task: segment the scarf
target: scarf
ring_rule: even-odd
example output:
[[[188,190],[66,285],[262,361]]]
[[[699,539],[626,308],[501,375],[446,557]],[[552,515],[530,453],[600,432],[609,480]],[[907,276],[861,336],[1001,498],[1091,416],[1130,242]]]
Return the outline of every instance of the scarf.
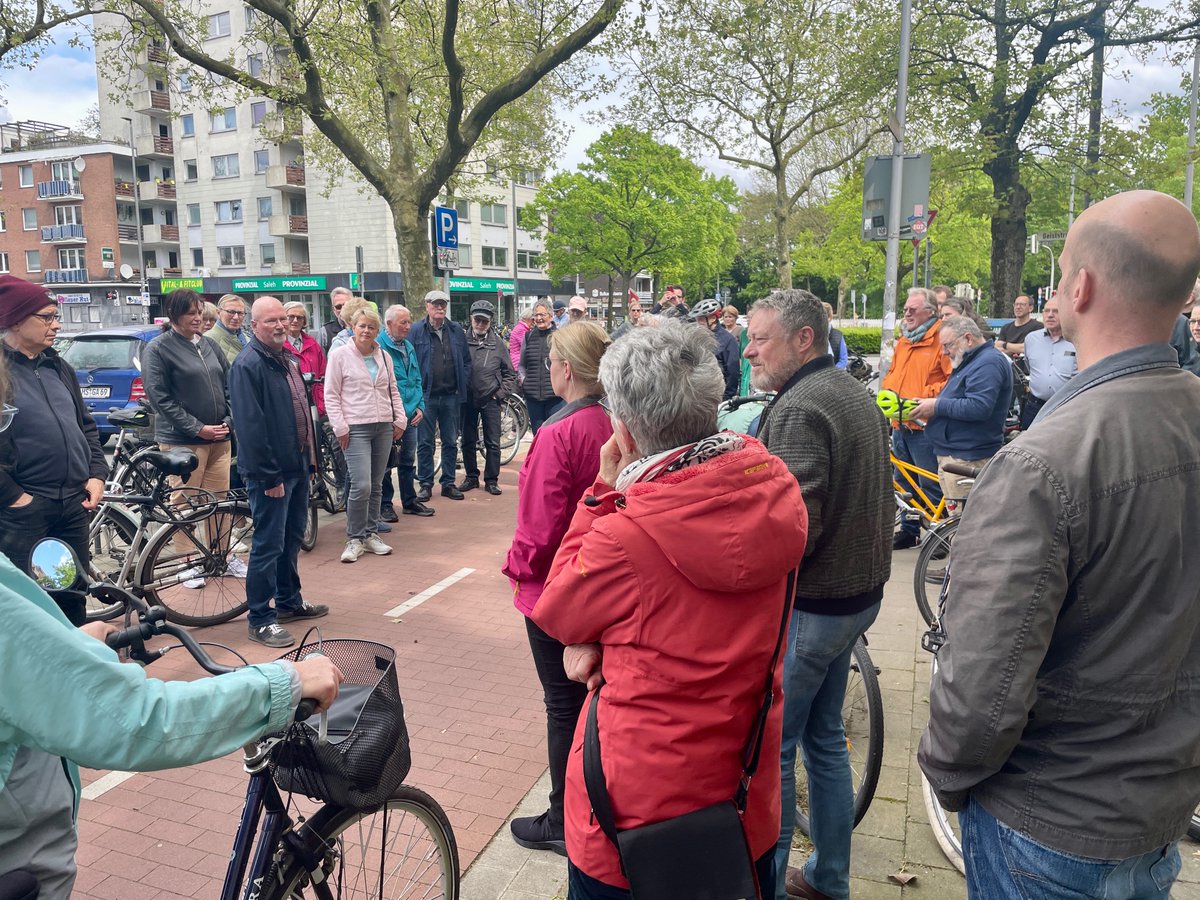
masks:
[[[724,454],[745,448],[745,441],[742,435],[729,431],[722,431],[696,442],[643,457],[627,465],[618,476],[615,489],[624,495],[633,484],[649,482],[664,474],[681,470]]]
[[[936,315],[931,315],[931,317],[922,324],[911,330],[910,330],[901,322],[901,332],[903,337],[913,343],[920,341],[939,319]]]

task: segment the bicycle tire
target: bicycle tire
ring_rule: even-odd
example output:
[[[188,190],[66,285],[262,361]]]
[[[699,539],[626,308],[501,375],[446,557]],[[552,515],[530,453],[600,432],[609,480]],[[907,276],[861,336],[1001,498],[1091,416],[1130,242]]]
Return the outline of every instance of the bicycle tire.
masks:
[[[318,439],[321,443],[321,469],[320,474],[325,486],[323,505],[327,512],[334,514],[343,510],[337,504],[337,499],[342,490],[345,477],[345,463],[341,448],[328,423],[322,422],[318,434]]]
[[[921,772],[922,792],[926,813],[936,841],[948,860],[960,874],[965,874],[965,864],[963,856],[960,835],[955,829],[954,823],[958,817],[951,818],[951,814],[942,808],[926,776]]]
[[[104,503],[95,513],[89,525],[88,541],[89,547],[89,571],[93,581],[117,584],[120,580],[119,576],[136,538],[137,522],[128,511],[114,503]],[[121,615],[125,608],[124,603],[118,602],[107,604],[101,602],[89,592],[87,596],[85,615],[87,621],[107,621]]]
[[[932,625],[936,616],[935,607],[944,580],[945,566],[960,519],[952,517],[924,533],[914,572],[914,593],[918,609],[926,625]],[[947,555],[940,560],[935,560],[934,556],[941,550],[945,550]],[[933,603],[929,602],[932,587]]]
[[[515,458],[528,427],[528,419],[523,413],[522,408],[510,401],[505,401],[501,407],[501,465],[507,465]]]
[[[113,474],[112,482],[118,485],[122,494],[138,496],[148,496],[152,494],[161,474],[158,468],[145,461],[146,453],[159,450],[157,445],[149,445],[135,451],[125,459]]]
[[[330,895],[342,900],[371,897],[377,900],[415,896],[437,900],[458,900],[460,875],[458,853],[453,830],[445,812],[431,796],[418,789],[403,784],[384,805],[372,810],[352,810],[325,805],[299,828],[299,837],[323,859],[322,867]],[[286,900],[298,896],[308,884],[309,875],[290,853],[285,851],[278,868],[278,877],[265,886],[260,900]],[[386,840],[385,828],[405,847],[397,847]],[[347,834],[357,835],[357,846],[348,842]]]
[[[231,572],[225,567],[230,553],[232,524],[238,519],[251,519],[249,504],[241,500],[225,500],[216,504],[216,512],[169,524],[155,534],[139,558],[135,582],[149,603],[162,606],[170,623],[189,626],[206,626],[224,623],[242,614],[248,607],[243,578]],[[212,543],[208,541],[207,530],[217,521],[229,522],[229,527],[222,527]],[[203,583],[196,587],[184,587],[188,574],[198,568]]]
[[[854,807],[854,825],[858,825],[867,813],[877,787],[883,759],[884,727],[882,697],[877,674],[863,638],[859,637],[853,646],[850,676],[843,706],[843,718],[851,764],[852,778],[856,780]],[[808,835],[807,791],[800,792],[799,786],[806,775],[801,755],[798,751],[797,762],[796,827]],[[864,714],[866,727],[861,726]]]
[[[306,525],[300,548],[305,552],[311,552],[316,545],[318,532],[318,507],[315,503],[310,503],[306,520]]]
[[[1200,806],[1198,806],[1191,819],[1187,831],[1188,837],[1195,841],[1200,841]]]

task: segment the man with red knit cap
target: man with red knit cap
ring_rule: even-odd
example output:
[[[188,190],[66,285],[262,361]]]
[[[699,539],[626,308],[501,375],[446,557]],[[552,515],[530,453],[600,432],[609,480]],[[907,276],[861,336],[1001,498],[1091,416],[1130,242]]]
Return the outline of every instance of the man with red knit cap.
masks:
[[[29,572],[31,547],[41,538],[57,537],[71,545],[85,565],[88,560],[88,513],[101,500],[107,468],[95,424],[82,399],[74,370],[51,348],[61,326],[57,300],[42,286],[8,275],[0,277],[0,332],[3,336],[2,358],[9,375],[9,396],[0,399],[17,410],[10,427],[0,433],[0,551],[15,565]]]

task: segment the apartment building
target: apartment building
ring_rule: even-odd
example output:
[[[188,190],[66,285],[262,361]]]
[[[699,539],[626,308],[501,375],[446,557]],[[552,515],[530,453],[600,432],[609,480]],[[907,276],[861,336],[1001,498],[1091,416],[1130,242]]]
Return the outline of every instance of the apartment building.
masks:
[[[399,254],[390,210],[374,190],[351,178],[337,179],[305,161],[300,132],[286,130],[272,100],[227,92],[214,108],[191,81],[201,76],[174,62],[163,45],[152,43],[117,76],[103,69],[98,72],[101,134],[107,139],[128,142],[131,127],[139,159],[159,160],[151,151],[170,150],[160,161],[170,176],[178,216],[177,245],[152,245],[173,255],[170,266],[155,265],[149,287],[153,298],[182,286],[194,289],[213,299],[229,291],[251,300],[265,293],[306,303],[311,324],[324,322],[332,315],[327,292],[344,285],[384,306],[405,301]],[[542,242],[517,225],[519,210],[535,196],[541,173],[527,171],[511,181],[488,177],[469,201],[456,201],[460,219],[460,266],[448,280],[454,318],[465,319],[471,302],[482,297],[501,302],[501,318],[513,319],[524,297],[573,291],[573,285],[551,285],[541,265]],[[240,3],[218,0],[208,6],[206,50],[218,57],[233,53],[254,73],[269,68],[274,50],[262,44],[248,53],[239,43],[254,23],[254,11]],[[120,21],[110,15],[97,15],[98,29],[115,28]],[[165,226],[165,210],[152,224]],[[97,46],[98,57],[116,48]],[[420,298],[408,299],[409,305],[420,310]]]

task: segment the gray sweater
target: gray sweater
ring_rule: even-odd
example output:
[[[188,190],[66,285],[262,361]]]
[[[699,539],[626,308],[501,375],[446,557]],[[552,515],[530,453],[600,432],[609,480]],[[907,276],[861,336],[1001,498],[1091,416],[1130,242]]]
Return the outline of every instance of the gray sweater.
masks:
[[[805,557],[800,567],[796,609],[823,614],[855,614],[880,599],[890,571],[895,511],[889,457],[888,426],[870,394],[848,373],[835,367],[831,358],[825,355],[803,366],[786,384],[764,414],[758,437],[796,476],[808,511],[808,535]]]

